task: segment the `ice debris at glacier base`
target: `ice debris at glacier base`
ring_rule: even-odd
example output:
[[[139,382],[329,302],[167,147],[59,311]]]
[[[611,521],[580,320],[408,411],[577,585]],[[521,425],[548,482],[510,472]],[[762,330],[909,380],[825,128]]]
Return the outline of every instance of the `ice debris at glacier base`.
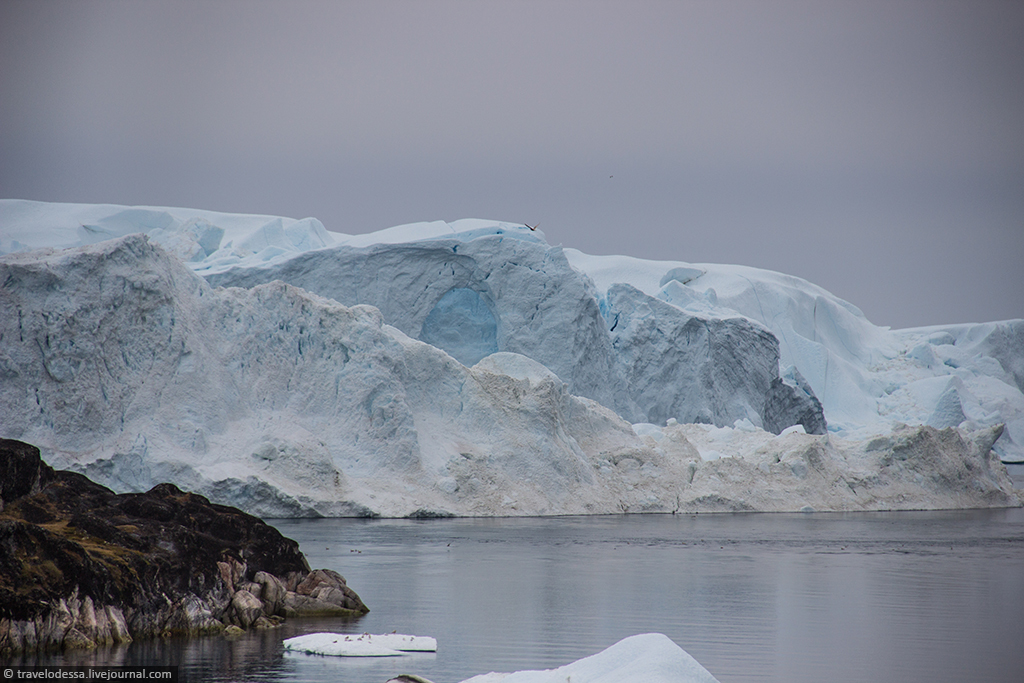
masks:
[[[596,654],[552,670],[485,674],[468,679],[462,683],[563,683],[567,681],[585,681],[589,683],[717,683],[717,679],[684,650],[663,634],[653,633],[631,636]]]
[[[991,446],[1002,427],[887,427],[865,440],[803,433],[802,425],[773,436],[744,416],[728,427],[679,424],[672,417],[663,425],[631,425],[599,402],[574,395],[558,373],[518,352],[499,351],[468,368],[443,351],[391,327],[377,307],[342,304],[279,281],[247,288],[215,289],[144,235],[135,234],[82,247],[9,254],[0,259],[0,410],[2,435],[37,444],[52,465],[76,469],[117,490],[133,492],[166,480],[262,516],[343,515],[421,516],[570,514],[726,510],[851,510],[1003,506],[1021,503]]]

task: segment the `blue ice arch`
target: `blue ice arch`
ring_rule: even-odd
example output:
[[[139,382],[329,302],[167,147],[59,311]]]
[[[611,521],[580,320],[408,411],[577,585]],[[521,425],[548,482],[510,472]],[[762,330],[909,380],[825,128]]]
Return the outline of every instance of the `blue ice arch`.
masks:
[[[497,322],[492,312],[478,292],[468,288],[453,288],[442,297],[426,317],[420,335],[420,340],[442,349],[465,366],[472,366],[483,358],[498,351],[497,340]]]

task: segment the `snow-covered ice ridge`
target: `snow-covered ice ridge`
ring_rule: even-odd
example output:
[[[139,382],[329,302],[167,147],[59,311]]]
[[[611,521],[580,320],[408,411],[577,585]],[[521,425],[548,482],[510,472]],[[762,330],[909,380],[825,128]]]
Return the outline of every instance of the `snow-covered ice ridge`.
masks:
[[[261,515],[562,514],[631,511],[937,508],[1020,504],[998,459],[1024,460],[1024,321],[893,331],[871,325],[855,307],[800,279],[750,268],[591,256],[547,244],[542,233],[515,224],[476,220],[414,224],[356,237],[327,232],[318,221],[174,209],[0,201],[0,209],[0,361],[0,436],[35,442],[56,466],[75,467],[119,490],[137,490],[168,480]]]

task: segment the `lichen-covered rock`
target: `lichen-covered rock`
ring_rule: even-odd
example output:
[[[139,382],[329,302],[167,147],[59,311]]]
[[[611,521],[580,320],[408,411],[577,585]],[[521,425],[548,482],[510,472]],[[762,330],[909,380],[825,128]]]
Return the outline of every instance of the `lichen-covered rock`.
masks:
[[[162,625],[161,635],[192,634],[216,632],[224,629],[224,623],[215,617],[209,601],[194,595],[187,595],[176,601],[173,605],[169,616]]]
[[[0,460],[0,511],[4,509],[5,501],[11,501],[35,492],[53,476],[53,470],[46,466],[39,457],[39,451],[30,445],[11,441],[5,445],[5,457]]]
[[[318,599],[313,597],[292,592],[288,592],[285,597],[283,611],[286,618],[299,617],[325,616],[350,617],[361,615],[362,611],[343,607],[337,604]]]
[[[311,595],[319,587],[323,585],[338,588],[347,587],[345,579],[339,574],[331,570],[319,569],[309,573],[305,579],[297,585],[295,592],[304,595]]]
[[[5,508],[0,513],[0,653],[94,646],[159,635],[191,635],[225,630],[227,622],[243,628],[267,628],[278,624],[286,598],[285,582],[330,588],[342,595],[346,616],[357,616],[369,611],[336,572],[321,571],[308,583],[309,567],[297,544],[258,519],[233,508],[210,504],[206,499],[164,483],[145,493],[117,495],[77,473],[55,471],[40,460],[38,449],[16,441],[0,440],[0,471],[9,475],[3,482]],[[339,605],[323,603],[339,611]]]
[[[367,609],[356,593],[349,588],[343,576],[331,570],[321,569],[312,572],[296,585],[295,591],[286,593],[284,600],[285,616],[310,615],[346,615],[364,613]]]
[[[262,587],[259,596],[264,604],[264,611],[269,615],[277,615],[282,614],[284,600],[287,590],[281,580],[275,576],[266,572],[260,571],[255,574],[254,581]]]
[[[248,629],[259,617],[263,615],[263,602],[246,590],[238,590],[232,598],[229,619],[244,629]]]

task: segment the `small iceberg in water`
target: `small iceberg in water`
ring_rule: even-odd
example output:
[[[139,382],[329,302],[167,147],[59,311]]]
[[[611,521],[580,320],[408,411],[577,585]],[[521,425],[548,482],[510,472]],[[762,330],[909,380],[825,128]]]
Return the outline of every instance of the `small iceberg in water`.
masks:
[[[684,650],[663,634],[653,633],[629,637],[596,654],[555,669],[540,671],[521,671],[514,673],[490,673],[468,679],[462,683],[562,683],[569,681],[584,683],[718,683],[717,679]]]
[[[375,657],[398,656],[413,652],[437,652],[437,640],[431,637],[407,635],[393,633],[379,635],[367,634],[314,633],[287,639],[283,642],[285,651],[331,656],[354,657]]]

